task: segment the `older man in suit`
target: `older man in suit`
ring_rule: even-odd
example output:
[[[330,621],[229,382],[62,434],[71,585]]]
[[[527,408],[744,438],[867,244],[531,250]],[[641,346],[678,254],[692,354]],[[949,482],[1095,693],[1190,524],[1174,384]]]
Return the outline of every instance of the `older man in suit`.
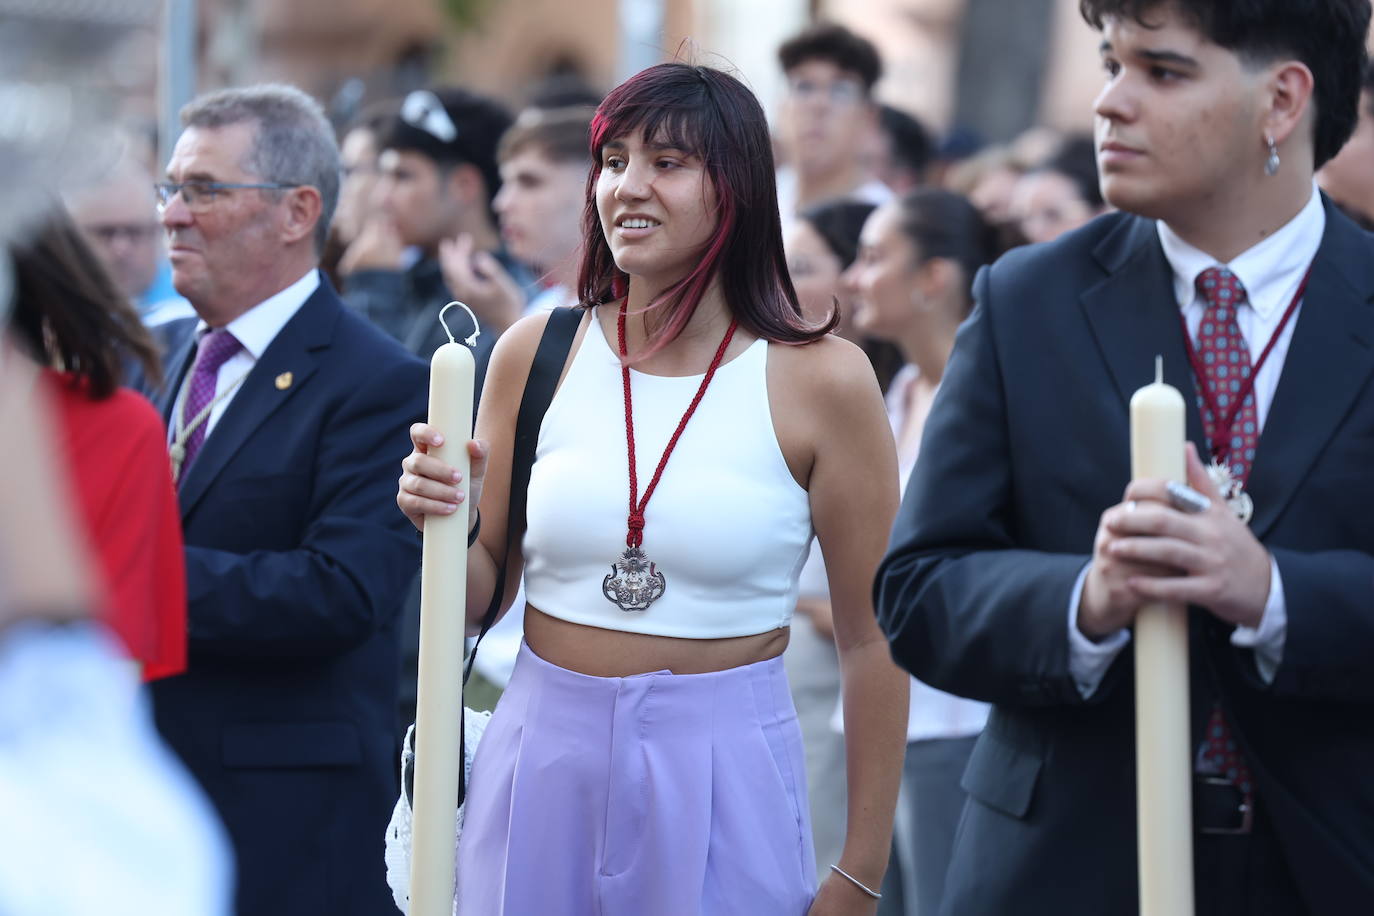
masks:
[[[878,584],[879,613],[898,660],[935,687],[997,704],[963,779],[969,794],[942,909],[949,916],[1137,912],[1131,622],[1143,603],[1161,599],[1190,605],[1196,890],[1199,914],[1320,914],[1364,911],[1374,899],[1374,680],[1368,664],[1374,645],[1374,243],[1316,192],[1312,173],[1346,141],[1355,120],[1370,12],[1369,1],[1084,0],[1083,12],[1101,32],[1106,83],[1096,103],[1098,157],[1106,199],[1121,210],[1055,242],[1014,252],[977,277],[975,313],[961,330]],[[1156,354],[1188,404],[1189,484],[1213,497],[1210,509],[1190,515],[1171,503],[1163,480],[1130,480],[1127,402],[1133,391],[1152,380]],[[1243,484],[1254,510],[1247,524],[1233,512],[1202,466],[1210,458]]]
[[[332,131],[315,101],[290,86],[264,86],[213,93],[190,103],[159,194],[176,287],[198,311],[171,351],[163,402],[185,533],[189,607],[188,673],[153,686],[159,729],[206,788],[230,831],[239,864],[238,912],[245,915],[320,913],[374,915],[393,908],[384,879],[383,836],[395,790],[393,721],[398,659],[395,612],[418,560],[418,543],[394,505],[394,464],[408,449],[408,425],[424,414],[425,365],[343,306],[316,266],[338,190],[339,162]]]

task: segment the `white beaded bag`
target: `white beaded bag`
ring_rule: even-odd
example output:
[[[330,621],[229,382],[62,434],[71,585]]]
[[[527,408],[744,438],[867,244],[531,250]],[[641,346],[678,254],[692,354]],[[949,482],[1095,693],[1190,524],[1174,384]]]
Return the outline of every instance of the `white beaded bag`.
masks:
[[[386,877],[395,903],[402,913],[409,914],[410,892],[410,874],[412,847],[412,798],[415,760],[414,743],[415,728],[412,723],[406,734],[400,761],[402,790],[393,811],[386,833],[385,850]],[[472,761],[478,744],[491,717],[490,712],[467,709],[464,716],[463,730],[464,750],[464,785],[470,780]],[[454,842],[455,856],[463,828],[465,808],[465,802],[458,807]],[[453,913],[457,916],[456,892]]]

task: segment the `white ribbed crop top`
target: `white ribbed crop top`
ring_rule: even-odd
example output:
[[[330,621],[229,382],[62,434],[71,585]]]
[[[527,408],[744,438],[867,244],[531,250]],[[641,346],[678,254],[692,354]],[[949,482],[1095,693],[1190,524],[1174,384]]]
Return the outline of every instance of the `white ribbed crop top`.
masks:
[[[798,577],[813,534],[807,492],[793,479],[777,441],[769,408],[766,379],[767,341],[759,340],[719,368],[671,456],[645,512],[643,551],[667,580],[663,594],[645,610],[626,612],[602,594],[603,581],[625,549],[629,492],[621,367],[594,314],[572,363],[542,422],[529,484],[524,577],[527,601],[547,615],[579,624],[629,632],[685,638],[717,638],[753,635],[788,625],[796,602]],[[638,475],[642,494],[668,440],[704,376],[662,377],[631,370]]]

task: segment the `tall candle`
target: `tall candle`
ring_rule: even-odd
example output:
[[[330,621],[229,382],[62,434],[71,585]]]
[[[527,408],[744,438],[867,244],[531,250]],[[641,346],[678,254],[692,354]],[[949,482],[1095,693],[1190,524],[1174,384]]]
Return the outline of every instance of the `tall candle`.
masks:
[[[1141,916],[1191,916],[1194,908],[1191,799],[1192,755],[1190,746],[1187,608],[1179,604],[1154,603],[1141,608],[1136,618],[1134,638],[1136,702],[1138,857]],[[1155,382],[1138,390],[1130,401],[1132,478],[1157,478],[1186,481],[1185,439],[1186,429],[1184,401],[1178,390],[1163,382],[1162,356],[1157,358]]]
[[[466,609],[468,504],[464,499],[450,516],[426,516],[422,560],[420,633],[413,800],[410,916],[451,916],[454,896],[454,844],[459,778],[463,764],[460,751],[460,720]],[[463,490],[468,486],[469,457],[466,445],[472,435],[474,361],[469,347],[451,342],[438,348],[431,362],[429,420],[444,435],[444,444],[429,452],[461,472]]]

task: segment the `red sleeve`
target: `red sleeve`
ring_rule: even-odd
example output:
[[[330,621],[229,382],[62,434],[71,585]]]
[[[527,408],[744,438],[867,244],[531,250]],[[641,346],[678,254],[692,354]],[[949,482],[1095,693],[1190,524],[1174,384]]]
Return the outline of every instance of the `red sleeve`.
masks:
[[[186,599],[185,568],[177,500],[171,477],[162,423],[153,406],[135,392],[122,389],[108,399],[93,401],[63,381],[56,386],[62,409],[67,461],[77,490],[80,512],[104,578],[108,624],[142,666],[147,681],[186,670]]]

